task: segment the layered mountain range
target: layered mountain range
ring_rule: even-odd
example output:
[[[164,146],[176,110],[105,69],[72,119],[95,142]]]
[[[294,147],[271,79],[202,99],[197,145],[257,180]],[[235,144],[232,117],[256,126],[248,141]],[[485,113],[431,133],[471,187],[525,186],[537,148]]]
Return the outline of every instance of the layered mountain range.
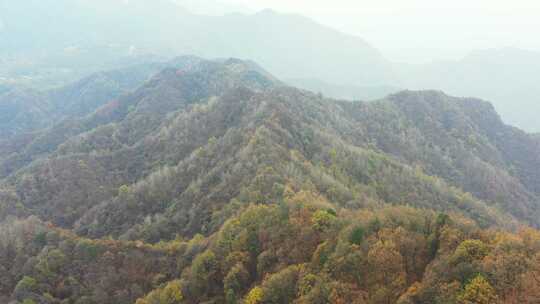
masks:
[[[538,132],[540,128],[534,114],[539,112],[538,99],[539,92],[535,82],[536,76],[539,72],[540,56],[538,52],[508,48],[476,51],[461,59],[419,65],[395,63],[384,57],[378,50],[359,37],[345,34],[298,15],[284,14],[269,10],[253,14],[245,13],[228,13],[224,15],[204,15],[193,13],[180,5],[194,8],[196,12],[205,11],[189,1],[184,1],[112,0],[39,1],[24,0],[20,1],[4,1],[0,3],[0,83],[22,85],[41,89],[60,86],[98,71],[122,68],[137,63],[160,60],[181,54],[193,54],[209,58],[234,57],[254,60],[285,81],[292,79],[291,84],[326,94],[335,98],[352,97],[364,100],[378,99],[402,89],[435,89],[459,96],[478,96],[491,101],[505,122],[533,132]]]
[[[455,303],[464,303],[479,288],[491,303],[535,303],[538,297],[540,233],[532,228],[540,226],[540,142],[538,137],[504,124],[490,103],[478,99],[451,97],[439,91],[403,91],[372,102],[338,100],[288,86],[254,63],[231,58],[211,61],[195,57],[180,57],[162,66],[154,64],[95,75],[67,87],[46,92],[20,92],[12,88],[1,89],[9,123],[0,125],[0,206],[0,299],[17,303],[201,303]]]

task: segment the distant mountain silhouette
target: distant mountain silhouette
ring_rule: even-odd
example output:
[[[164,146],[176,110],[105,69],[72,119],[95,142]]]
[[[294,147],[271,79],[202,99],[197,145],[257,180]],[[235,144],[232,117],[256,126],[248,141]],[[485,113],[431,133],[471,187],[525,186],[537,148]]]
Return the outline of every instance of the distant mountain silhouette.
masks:
[[[370,85],[384,84],[393,76],[387,63],[378,51],[359,38],[341,33],[299,15],[280,14],[271,10],[267,10],[254,14],[229,14],[222,16],[205,16],[192,14],[169,1],[134,0],[130,1],[43,0],[37,4],[30,0],[23,0],[0,4],[0,18],[4,19],[5,29],[0,35],[4,46],[0,52],[9,54],[16,51],[19,56],[27,53],[32,62],[41,56],[50,62],[50,57],[59,56],[69,51],[71,56],[84,58],[84,54],[97,48],[106,53],[105,59],[113,62],[115,57],[125,57],[131,52],[138,54],[154,53],[163,55],[192,54],[208,57],[235,57],[255,60],[280,77],[295,78],[318,78],[337,83],[348,82]],[[72,64],[58,63],[70,69],[77,69],[76,61]]]

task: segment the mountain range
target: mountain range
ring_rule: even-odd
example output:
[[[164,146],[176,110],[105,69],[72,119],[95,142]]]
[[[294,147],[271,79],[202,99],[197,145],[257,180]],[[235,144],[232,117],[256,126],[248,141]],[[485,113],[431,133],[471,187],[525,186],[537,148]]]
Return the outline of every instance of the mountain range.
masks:
[[[231,13],[227,7],[220,11],[225,15],[204,15],[192,13],[188,10],[211,13],[205,8],[187,1],[112,0],[39,1],[24,0],[0,3],[0,19],[3,25],[0,31],[0,40],[3,46],[0,58],[0,82],[43,87],[59,86],[101,70],[118,68],[149,61],[149,55],[161,60],[180,54],[193,54],[208,58],[233,57],[254,60],[282,79],[302,79],[293,84],[321,92],[335,98],[352,96],[381,98],[400,89],[436,89],[460,96],[478,96],[492,101],[505,122],[533,132],[538,132],[540,128],[534,116],[538,111],[538,90],[534,83],[535,75],[539,72],[540,56],[538,52],[507,48],[473,52],[461,60],[413,65],[389,62],[377,49],[358,37],[344,34],[299,15],[283,14],[269,10],[256,13]],[[373,94],[359,94],[355,87],[373,88]]]
[[[52,105],[40,125],[13,130],[10,124],[1,127],[5,139],[0,144],[0,221],[0,299],[17,303],[160,303],[250,303],[458,303],[480,288],[490,303],[535,302],[538,296],[540,233],[532,228],[540,226],[540,138],[504,124],[490,103],[474,98],[455,98],[438,91],[402,91],[372,102],[337,100],[289,86],[253,62],[236,59],[207,60],[187,55],[166,63],[100,73],[58,90],[34,94],[66,106],[57,111]],[[27,111],[13,110],[22,121]]]
[[[30,9],[36,1],[24,0],[0,6],[0,17],[5,25],[0,36],[6,46],[2,51],[5,55],[17,52],[18,57],[27,52],[35,62],[36,53],[45,57],[45,62],[51,62],[49,57],[82,56],[88,53],[88,48],[98,48],[107,55],[103,58],[112,61],[116,57],[136,56],[150,53],[165,56],[173,54],[193,54],[205,57],[235,57],[253,60],[263,65],[273,73],[281,77],[296,78],[311,77],[332,79],[337,82],[353,79],[357,82],[378,84],[392,76],[383,57],[363,40],[320,25],[307,18],[297,15],[284,15],[268,10],[253,14],[228,14],[221,16],[195,15],[167,0],[154,1],[140,0],[122,1],[118,0],[108,1],[103,0],[91,1],[82,0],[68,1],[39,1],[39,9]],[[81,68],[60,62],[68,71]],[[286,58],[279,58],[274,54],[287,54]],[[355,69],[345,68],[355,62]],[[27,24],[24,20],[33,20],[32,24]]]

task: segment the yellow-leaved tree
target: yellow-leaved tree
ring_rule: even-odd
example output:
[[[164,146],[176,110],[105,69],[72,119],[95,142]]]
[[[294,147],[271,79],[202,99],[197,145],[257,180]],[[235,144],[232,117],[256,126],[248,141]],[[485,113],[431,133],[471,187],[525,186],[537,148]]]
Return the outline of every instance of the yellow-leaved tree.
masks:
[[[464,304],[492,304],[497,302],[497,296],[495,291],[488,281],[482,276],[478,274],[471,282],[466,285],[464,290],[458,297],[459,303]]]
[[[258,287],[254,287],[247,295],[244,301],[244,304],[256,304],[261,303],[261,302],[263,298],[263,292],[262,288]]]
[[[176,280],[169,282],[165,287],[152,291],[144,298],[136,300],[136,304],[180,304],[183,299],[183,295],[182,294],[180,281]]]

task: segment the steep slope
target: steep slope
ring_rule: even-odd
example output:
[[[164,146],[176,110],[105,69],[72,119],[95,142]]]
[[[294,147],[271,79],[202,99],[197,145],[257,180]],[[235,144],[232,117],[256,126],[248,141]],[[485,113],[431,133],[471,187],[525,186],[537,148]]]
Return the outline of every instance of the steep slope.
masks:
[[[389,97],[388,100],[373,104],[373,108],[384,109],[377,114],[368,110],[361,114],[363,120],[368,121],[366,132],[372,136],[372,141],[384,151],[405,160],[411,164],[418,165],[432,175],[440,176],[454,185],[474,194],[479,198],[495,203],[516,214],[533,222],[537,222],[538,202],[537,176],[538,166],[538,146],[534,144],[532,137],[512,127],[504,125],[490,104],[474,99],[453,98],[438,92],[403,92]],[[393,121],[385,124],[373,119],[382,114],[386,115],[381,121]]]
[[[338,103],[290,89],[275,89],[261,96],[235,92],[232,98],[227,95],[218,101],[207,115],[216,118],[209,121],[219,122],[220,113],[238,106],[220,104],[244,98],[243,109],[253,109],[261,119],[259,127],[251,125],[244,126],[233,123],[231,133],[238,137],[223,143],[219,140],[204,147],[204,159],[210,157],[210,163],[191,157],[175,166],[169,166],[149,179],[135,185],[131,194],[106,203],[88,214],[79,224],[79,231],[100,236],[112,230],[103,224],[112,221],[113,232],[126,237],[140,238],[148,231],[175,231],[179,229],[189,234],[199,231],[197,227],[193,230],[193,220],[202,218],[201,212],[207,212],[204,202],[212,206],[242,197],[240,192],[224,194],[227,189],[256,188],[255,192],[272,193],[269,189],[263,190],[249,184],[267,165],[273,167],[270,174],[278,181],[289,174],[289,170],[308,170],[289,155],[289,151],[299,151],[302,159],[316,165],[311,170],[322,170],[329,184],[322,183],[313,173],[290,179],[308,180],[315,185],[318,192],[326,195],[331,201],[362,205],[357,199],[372,191],[376,192],[376,197],[364,197],[366,201],[380,200],[390,203],[407,203],[420,207],[464,210],[481,222],[494,220],[498,216],[473,198],[467,198],[467,203],[463,203],[464,193],[450,189],[450,185],[463,189],[488,203],[531,223],[538,224],[538,193],[527,181],[535,176],[528,173],[538,169],[517,171],[511,175],[512,164],[520,161],[515,155],[506,155],[503,148],[496,147],[476,122],[476,117],[468,113],[470,108],[485,109],[484,116],[493,117],[502,129],[514,130],[503,125],[488,104],[474,100],[454,99],[437,92],[405,92],[373,104],[360,104]],[[242,159],[233,154],[241,153],[243,159],[260,159],[251,148],[243,149],[226,146],[232,142],[238,145],[248,145],[253,139],[241,138],[239,134],[254,134],[269,146],[261,150],[275,151],[276,157],[236,173],[226,159]],[[160,136],[185,128],[201,128],[195,119],[183,115],[181,122],[188,121],[189,125],[169,126]],[[125,223],[141,221],[148,212],[160,220],[136,227],[136,236],[128,236],[135,231]],[[330,157],[331,151],[341,151],[336,157],[343,161],[332,164],[340,173],[326,171]],[[537,146],[529,145],[528,136],[522,143],[532,149],[523,153],[537,160]],[[449,185],[437,186],[440,180],[429,181],[422,171],[445,179]],[[222,172],[230,172],[226,175],[243,176],[243,179],[222,180]],[[162,205],[150,203],[164,198],[159,195],[164,195],[173,203]],[[210,172],[189,169],[216,165]],[[208,154],[219,150],[220,160],[216,162]],[[408,187],[415,189],[412,197],[402,196]],[[162,147],[179,139],[168,140],[164,137],[161,142]],[[395,164],[381,152],[407,165]],[[181,220],[188,208],[194,208],[189,217]],[[182,183],[170,184],[166,181],[179,180],[182,175]],[[222,197],[212,199],[214,191],[218,191]],[[437,192],[443,199],[432,197],[431,191]],[[259,105],[259,109],[253,107],[262,101],[273,105]],[[366,187],[362,193],[355,192],[356,187]],[[130,205],[132,210],[126,210],[129,201],[140,206]],[[305,112],[318,116],[308,118]],[[381,154],[369,151],[379,148]],[[218,140],[221,134],[212,133]],[[532,163],[532,168],[538,168],[537,163]],[[203,124],[209,124],[208,119],[204,119]],[[380,176],[376,174],[379,170],[383,171]]]
[[[234,91],[213,102],[206,111],[182,114],[153,137],[144,141],[150,152],[139,152],[145,155],[159,155],[161,149],[182,151],[191,146],[188,151],[193,151],[193,142],[202,134],[194,130],[205,130],[201,149],[167,163],[171,164],[129,187],[124,188],[121,195],[94,208],[77,225],[78,232],[98,237],[113,232],[115,236],[153,241],[164,237],[164,233],[189,235],[206,230],[212,231],[222,223],[220,211],[233,199],[241,203],[274,201],[285,185],[301,189],[306,185],[339,206],[355,209],[367,205],[379,205],[383,202],[396,204],[407,203],[420,207],[459,211],[466,213],[485,225],[496,222],[503,226],[503,217],[483,203],[447,185],[441,180],[431,178],[420,171],[394,161],[383,154],[350,145],[342,132],[351,131],[354,124],[345,114],[347,103],[330,103],[311,94],[284,87],[257,94],[247,91]],[[407,187],[416,194],[408,198]],[[227,110],[234,114],[224,116]]]
[[[5,87],[0,93],[0,138],[5,139],[22,132],[46,127],[48,119],[52,111],[50,102],[47,97],[39,92],[15,87]]]
[[[165,155],[151,155],[146,151],[147,147],[143,139],[155,132],[158,127],[168,120],[167,116],[176,111],[189,107],[193,103],[203,100],[234,87],[247,86],[255,90],[263,89],[276,83],[274,79],[264,77],[252,68],[252,64],[230,59],[224,62],[194,61],[185,61],[185,66],[166,69],[157,75],[138,90],[113,101],[93,114],[80,120],[58,125],[26,146],[23,153],[15,153],[3,163],[6,176],[28,164],[31,160],[36,159],[35,163],[7,179],[7,184],[12,184],[20,195],[24,206],[45,218],[52,219],[57,224],[68,227],[89,208],[114,194],[122,184],[130,184],[148,174],[165,160]],[[61,147],[56,154],[49,158],[42,156],[54,151],[68,139],[71,140]]]
[[[91,113],[113,99],[138,87],[155,74],[166,66],[175,66],[174,62],[166,63],[149,63],[127,67],[122,69],[96,73],[71,84],[59,88],[42,91],[19,87],[4,86],[0,91],[1,120],[0,129],[0,138],[5,139],[11,137],[44,129],[63,119],[81,117]]]
[[[178,65],[182,59],[180,58],[170,62],[151,62],[144,64],[135,65],[121,69],[96,73],[84,78],[81,80],[61,88],[51,90],[47,93],[52,101],[55,110],[65,117],[80,117],[91,113],[106,103],[119,96],[129,92],[137,88],[165,67]]]
[[[14,104],[16,108],[8,114],[12,117],[23,116],[19,120],[11,121],[2,129],[3,135],[0,141],[0,178],[5,177],[36,159],[54,151],[62,143],[69,138],[97,127],[104,118],[106,123],[110,121],[97,114],[93,114],[97,109],[103,107],[100,113],[104,114],[116,103],[115,99],[137,88],[147,80],[166,67],[181,67],[188,68],[202,60],[191,56],[183,56],[168,62],[151,63],[129,67],[124,69],[98,73],[65,87],[44,92],[35,92],[32,99],[28,101],[10,98],[8,94],[4,95],[10,104]],[[28,113],[35,113],[47,113],[28,120]],[[31,91],[22,90],[18,97]],[[37,110],[46,107],[42,112]]]
[[[232,59],[210,61],[189,57],[178,66],[165,68],[136,90],[119,97],[84,117],[60,123],[38,135],[6,142],[4,149],[24,149],[20,164],[7,171],[0,185],[0,218],[6,222],[0,228],[0,301],[53,304],[64,302],[101,304],[154,303],[160,299],[171,299],[172,303],[315,303],[436,303],[443,300],[473,299],[478,285],[485,289],[488,301],[534,303],[538,296],[540,234],[524,224],[540,225],[537,182],[539,138],[503,124],[491,105],[481,100],[451,97],[436,91],[404,91],[370,103],[332,100],[310,92],[286,86],[253,63]],[[17,163],[12,159],[3,166]]]
[[[453,95],[466,96],[478,96],[491,101],[502,116],[505,122],[531,132],[538,132],[540,128],[536,115],[540,110],[538,99],[540,92],[534,80],[540,69],[540,52],[509,48],[474,51],[460,60],[445,62],[440,62],[419,66],[396,66],[396,72],[401,75],[402,87],[418,89],[426,88],[439,89]]]
[[[17,171],[6,180],[6,188],[13,189],[28,212],[53,220],[56,224],[71,228],[75,222],[79,232],[99,237],[109,234],[130,238],[141,238],[147,229],[165,230],[171,238],[176,233],[191,235],[209,225],[210,210],[218,211],[231,201],[242,197],[241,189],[253,187],[252,181],[269,166],[285,186],[290,170],[304,171],[300,179],[311,184],[331,201],[360,206],[359,197],[371,202],[398,203],[461,212],[485,225],[504,222],[501,210],[537,226],[539,194],[537,187],[538,147],[530,136],[503,124],[490,106],[478,100],[456,99],[437,92],[403,92],[374,103],[354,103],[334,101],[291,88],[272,88],[280,84],[251,63],[229,60],[211,62],[196,60],[182,67],[165,69],[139,89],[112,102],[86,118],[73,122],[68,131],[65,124],[60,124],[49,133],[34,140],[25,149],[27,153],[18,153],[4,161],[5,176]],[[147,216],[161,218],[157,223],[143,225]],[[146,238],[153,241],[166,236],[160,234]],[[40,160],[29,167],[24,167],[33,159]],[[238,166],[242,158],[249,166]],[[270,155],[259,155],[265,148]],[[505,137],[510,137],[516,142],[508,143]],[[253,145],[256,139],[265,143]],[[262,193],[272,193],[268,190],[258,189]]]

